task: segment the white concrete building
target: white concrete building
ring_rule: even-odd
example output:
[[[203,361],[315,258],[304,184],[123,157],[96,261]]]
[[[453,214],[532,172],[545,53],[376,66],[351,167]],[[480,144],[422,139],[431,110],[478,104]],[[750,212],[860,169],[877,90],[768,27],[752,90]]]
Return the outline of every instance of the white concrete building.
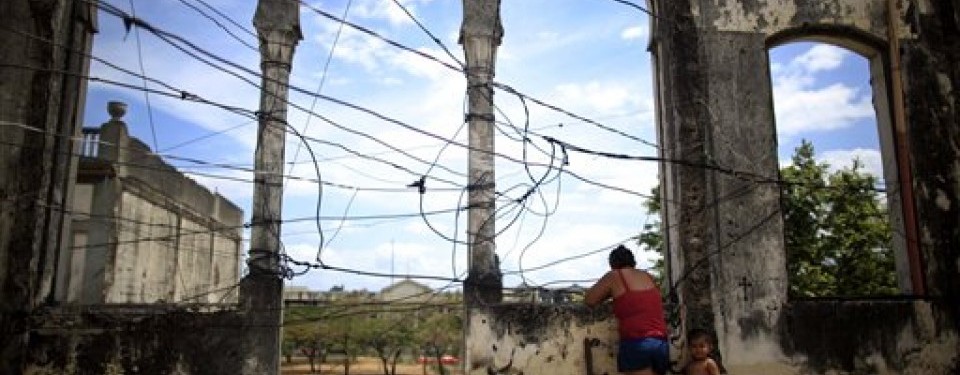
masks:
[[[240,271],[243,215],[240,208],[223,197],[208,190],[167,164],[140,141],[129,136],[124,122],[125,104],[112,101],[109,110],[112,119],[99,128],[84,128],[73,207],[72,243],[62,250],[59,258],[57,296],[62,302],[86,304],[113,303],[188,303],[211,304],[236,302]]]

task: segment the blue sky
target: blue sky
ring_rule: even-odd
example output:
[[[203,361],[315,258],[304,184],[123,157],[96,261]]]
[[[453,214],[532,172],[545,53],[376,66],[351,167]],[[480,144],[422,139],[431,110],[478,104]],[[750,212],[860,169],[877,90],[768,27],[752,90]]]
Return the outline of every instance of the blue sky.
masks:
[[[615,2],[560,0],[503,0],[502,13],[505,35],[498,53],[496,79],[524,93],[639,138],[655,142],[647,16]],[[315,184],[291,179],[285,187],[284,218],[313,217],[319,196],[325,242],[321,257],[327,264],[366,271],[455,276],[466,269],[466,250],[433,232],[418,214],[421,198],[415,191],[381,192],[369,188],[403,189],[418,176],[355,156],[335,147],[312,142],[322,180],[361,188],[355,190],[326,186],[319,195]],[[291,83],[323,94],[347,101],[436,134],[466,142],[464,127],[465,83],[463,77],[432,62],[328,20],[302,6],[301,20],[304,37],[296,49]],[[634,236],[649,219],[639,196],[606,189],[564,176],[545,185],[529,200],[531,211],[514,210],[497,221],[501,228],[513,222],[496,240],[507,286],[597,278],[606,270],[605,252],[520,275],[518,270],[610,246]],[[792,44],[771,51],[781,159],[787,158],[802,138],[811,139],[824,159],[841,166],[856,154],[873,170],[880,169],[866,61],[853,53],[824,45]],[[243,167],[252,167],[256,124],[245,118],[212,107],[151,95],[152,124],[143,93],[91,82],[84,124],[92,127],[108,119],[104,108],[108,100],[123,100],[131,105],[126,120],[133,134],[163,154]],[[449,171],[410,159],[372,141],[345,132],[295,109],[290,111],[289,123],[306,134],[393,162],[413,171],[463,185],[467,151],[350,109],[303,95],[291,94],[291,101],[325,116],[343,126],[364,132],[425,160],[436,160]],[[145,74],[210,100],[255,110],[259,101],[258,89],[180,53],[151,34],[140,31],[140,46]],[[635,155],[656,155],[656,148],[529,103],[528,119],[518,98],[498,90],[494,100],[503,113],[497,120],[514,123],[586,148]],[[259,70],[259,55],[183,3],[208,10],[194,0],[133,1],[138,17],[250,69]],[[347,19],[412,48],[449,62],[447,55],[390,0],[311,1],[310,5],[341,17],[349,3]],[[656,163],[615,160],[570,153],[568,170],[598,182],[646,195],[657,182]],[[403,0],[403,4],[461,60],[457,38],[461,19],[460,0]],[[137,34],[125,32],[121,20],[102,13],[93,55],[139,72]],[[342,283],[348,288],[380,289],[391,280],[327,271],[315,271],[287,282],[323,290]],[[284,250],[296,258],[313,261],[320,246],[315,222],[303,221],[283,225]],[[249,218],[252,184],[194,174],[194,178],[241,205]],[[426,211],[450,209],[465,204],[459,191],[439,181],[429,181],[422,203]],[[508,188],[531,182],[522,165],[502,160],[497,163],[497,188],[515,197],[520,193]],[[205,1],[250,30],[255,1],[209,0]],[[317,177],[306,150],[288,134],[287,160],[296,166],[288,173],[308,178]],[[430,215],[428,223],[446,237],[464,238],[466,215]],[[167,158],[183,171],[250,180],[249,172],[200,166]],[[94,62],[90,75],[141,85],[139,80]],[[496,142],[497,151],[520,159],[522,145],[500,134]],[[414,213],[403,219],[341,220],[336,218]],[[256,46],[256,38],[218,18],[246,43]],[[130,1],[110,0],[111,4],[130,12]],[[332,48],[333,53],[324,79],[324,67]],[[546,156],[531,156],[533,161],[547,161]],[[641,254],[644,266],[653,254]],[[532,168],[534,175],[545,173],[543,168]]]

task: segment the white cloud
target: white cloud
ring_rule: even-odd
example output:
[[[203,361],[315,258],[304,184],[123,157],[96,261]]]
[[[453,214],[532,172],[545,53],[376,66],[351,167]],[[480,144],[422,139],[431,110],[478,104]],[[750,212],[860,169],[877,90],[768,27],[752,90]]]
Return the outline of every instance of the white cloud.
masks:
[[[875,113],[870,92],[840,83],[822,84],[822,77],[818,73],[839,68],[843,63],[844,57],[849,53],[839,48],[821,44],[812,47],[790,62],[772,64],[771,69],[774,85],[773,87],[778,137],[789,138],[805,132],[834,130],[849,127],[860,121],[874,117]]]
[[[844,59],[849,53],[844,49],[825,44],[817,44],[801,55],[796,58],[791,64],[802,67],[803,71],[814,72],[832,70],[838,68],[842,65]]]
[[[560,101],[571,103],[578,103],[591,109],[606,112],[621,109],[628,104],[635,103],[637,99],[626,86],[612,82],[605,82],[591,81],[584,83],[570,83],[558,85],[556,91],[559,97]]]
[[[824,152],[816,158],[829,164],[831,170],[835,171],[837,170],[851,167],[854,159],[858,159],[862,163],[863,167],[861,170],[871,174],[881,180],[883,180],[883,163],[881,154],[879,150],[859,148],[846,150],[833,150]]]
[[[625,40],[630,40],[641,39],[647,35],[647,28],[643,26],[633,26],[623,30],[620,35],[621,38]]]
[[[422,56],[416,55],[412,53],[403,53],[390,56],[391,65],[398,67],[407,73],[414,76],[426,78],[435,81],[451,76],[455,77],[458,81],[464,79],[462,75],[437,63]],[[427,55],[455,66],[458,64],[450,60],[446,53],[437,48],[417,48],[418,51]]]
[[[378,70],[382,65],[382,61],[391,57],[393,53],[390,49],[386,48],[386,43],[378,39],[367,37],[359,32],[351,29],[344,29],[342,34],[334,51],[334,57],[346,62],[359,65],[372,72]]]
[[[498,55],[498,78],[537,98],[631,134],[652,139],[651,105],[648,70],[637,68],[642,49],[614,56],[598,55],[601,61],[569,52],[603,44],[622,45],[622,39],[641,38],[647,32],[632,19],[606,23],[596,28],[569,29],[569,20],[543,27],[512,25]],[[452,137],[464,120],[464,76],[344,26],[322,93],[362,106],[443,137]],[[542,186],[551,209],[555,209],[541,238],[536,239],[544,218],[529,212],[497,240],[505,270],[516,269],[519,255],[525,245],[534,241],[523,260],[526,268],[607,246],[636,234],[645,217],[637,196],[582,184],[569,175]],[[326,263],[358,270],[390,273],[392,257],[397,273],[451,275],[451,243],[432,232],[418,215],[409,218],[347,221],[323,256]],[[146,48],[148,73],[207,97],[256,110],[259,90],[161,48]],[[647,147],[530,103],[530,118],[526,118],[518,98],[498,90],[496,101],[518,127],[529,119],[531,128],[552,127],[541,132],[593,149],[636,154]],[[383,164],[359,158],[333,146],[312,144],[318,158],[339,158],[318,163],[325,181],[365,187],[403,187],[418,177]],[[369,134],[431,162],[444,143],[364,114],[319,100],[315,111],[349,128]],[[359,191],[348,211],[353,190],[325,187],[321,216],[330,217],[402,214],[415,214],[421,209],[418,194]],[[410,46],[427,45],[419,51],[446,60],[446,53],[432,46],[402,11],[388,0],[356,0],[348,18]],[[645,194],[656,181],[656,165],[648,162],[613,162],[607,159],[579,154],[571,156],[571,170],[592,179]],[[304,13],[305,40],[296,48],[293,83],[311,91],[316,87],[339,24],[315,17],[312,23]],[[341,144],[363,154],[374,155],[424,174],[428,167],[364,138],[344,132],[313,118],[308,135]],[[536,282],[596,278],[606,271],[605,251],[594,256],[564,263],[530,275]],[[237,124],[236,118],[201,105],[190,108],[174,99],[157,99],[153,105],[184,120],[217,130]],[[350,288],[378,289],[390,280],[330,271],[314,271],[293,283],[323,289],[341,283]],[[314,260],[319,238],[311,221],[284,224],[285,250],[297,259]],[[312,216],[318,196],[315,182],[293,181],[287,185],[284,209],[285,219]],[[210,150],[194,157],[206,160],[222,160],[221,155],[253,155],[255,125],[233,135],[239,147]],[[435,189],[447,185],[430,181],[423,210],[451,209],[457,205],[460,191],[444,192]],[[498,160],[498,189],[505,190],[517,183],[530,183],[522,164]],[[457,53],[458,24],[441,15],[422,20]],[[98,52],[128,68],[138,66],[129,44],[97,42]],[[225,194],[249,201],[252,184],[197,177]],[[256,51],[225,49],[217,45],[208,47],[256,71],[260,60]],[[465,237],[465,214],[455,223],[451,214],[430,217],[439,231]],[[451,145],[439,158],[439,163],[460,171],[466,170],[467,150]],[[210,29],[197,25],[166,22],[192,40],[209,39]],[[496,151],[520,158],[520,144],[498,135]],[[403,0],[417,16],[433,15],[427,0]],[[434,167],[432,174],[463,184],[467,178]],[[289,110],[290,123],[301,129],[307,118],[300,110]],[[326,220],[321,227],[328,240],[341,224],[339,220]],[[344,3],[324,0],[321,8],[339,15]],[[315,178],[312,165],[303,164],[293,172],[299,176]],[[457,270],[465,270],[466,250],[459,245],[456,255]],[[290,100],[307,108],[313,100],[309,96],[293,93]],[[295,138],[288,136],[287,158],[292,160]],[[538,197],[531,197],[531,205],[539,212],[545,211]],[[249,172],[214,172],[250,179]],[[556,73],[559,69],[582,73],[586,78]],[[503,227],[515,217],[508,214],[496,222]],[[554,207],[557,188],[561,189],[559,206]],[[164,133],[180,131],[172,127],[157,129]],[[300,151],[299,161],[309,160],[305,150]],[[516,285],[516,277],[506,278],[507,286]],[[457,139],[466,139],[464,130]]]
[[[361,18],[385,20],[390,24],[394,26],[412,24],[413,22],[402,9],[392,2],[387,2],[385,7],[385,2],[381,0],[356,0],[353,5],[350,11],[350,15]],[[416,17],[418,4],[427,4],[432,0],[401,0],[398,2]]]
[[[840,84],[834,84],[827,87],[817,89],[808,87],[799,88],[779,86],[775,88],[776,95],[777,125],[778,134],[782,136],[792,136],[803,132],[814,131],[826,131],[844,128],[851,126],[860,120],[871,118],[875,113],[870,96],[861,95],[857,89]]]

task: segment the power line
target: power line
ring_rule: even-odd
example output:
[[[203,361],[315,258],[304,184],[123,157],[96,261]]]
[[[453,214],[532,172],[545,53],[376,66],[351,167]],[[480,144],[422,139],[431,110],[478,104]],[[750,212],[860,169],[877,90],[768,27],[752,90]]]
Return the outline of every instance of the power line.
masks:
[[[438,38],[427,28],[404,6],[397,0],[392,0],[394,4],[398,7],[425,33],[442,49],[443,49],[450,58],[458,64],[461,70],[465,70],[465,64],[457,58],[443,42]]]
[[[369,29],[344,20],[311,5],[303,0],[297,0],[300,4],[322,16],[336,22],[348,25],[356,30],[385,42],[390,45],[418,56],[439,64],[449,69],[462,74],[466,74],[463,68],[451,64],[438,59],[435,57],[385,37]],[[660,148],[656,143],[633,136],[580,115],[574,113],[523,93],[508,85],[494,81],[491,85],[512,94],[520,96],[525,98],[544,107],[607,131],[614,133],[656,148]]]
[[[527,163],[526,163],[522,163],[526,166],[530,165]],[[608,156],[608,157],[612,155],[606,155],[604,156]],[[584,149],[579,150],[581,151]],[[570,145],[568,144],[567,144],[568,146]]]
[[[329,67],[340,39],[343,28],[343,24],[341,23],[338,28],[329,52],[323,67],[319,84],[315,93],[320,95],[328,76]],[[298,158],[302,144],[298,143],[293,158],[293,164],[291,164],[289,169],[288,174],[292,174],[298,160]],[[305,134],[309,127],[312,117],[313,116],[307,116],[306,122],[300,132]],[[342,18],[346,19],[352,4],[353,0],[348,0]],[[313,96],[310,107],[309,112],[314,112],[318,100],[317,96]],[[281,187],[281,195],[282,191],[283,187]]]
[[[655,14],[649,10],[637,4],[630,1],[624,0],[610,0],[619,3],[640,11],[646,14],[651,17],[659,20],[663,20],[663,18]]]
[[[187,0],[178,0],[184,5],[190,8],[212,22],[218,27],[234,39],[251,50],[258,51],[258,48],[252,45],[235,34],[219,21],[195,5],[188,3]],[[202,0],[195,0],[213,10],[217,14],[231,22],[233,21]],[[249,31],[242,27],[240,28],[249,33]],[[235,25],[239,25],[234,22]]]
[[[254,121],[247,121],[221,130],[215,131],[210,132],[201,136],[190,139],[162,149],[157,150],[158,153],[173,150],[179,148],[198,142],[217,136],[233,131],[237,129],[251,125],[257,123]]]
[[[258,37],[256,33],[252,31],[245,26],[237,22],[205,1],[203,0],[194,0],[204,6],[242,31],[256,39]]]
[[[250,74],[265,79],[259,74],[199,48],[180,37],[158,29],[139,19],[134,19],[129,22],[147,29],[192,57],[196,58],[211,66],[222,70],[254,86],[259,87],[256,83],[235,73],[219,68],[214,64],[180,47],[164,36],[166,35],[182,42],[201,53],[210,56],[214,59]],[[290,85],[291,90],[323,99],[367,114],[382,120],[431,138],[448,141],[462,148],[469,149],[475,148],[440,136],[358,105],[323,95],[317,95],[295,86]],[[345,131],[363,136],[396,150],[396,148],[374,137],[343,126],[315,113],[310,112],[295,103],[289,102],[287,103],[296,108],[312,114],[338,128]],[[524,162],[504,154],[482,150],[478,150],[510,161],[519,164],[524,164]],[[113,10],[110,14],[126,19],[131,18],[120,10]],[[420,161],[424,161],[411,155],[406,155]],[[451,169],[443,168],[448,171],[453,172]],[[581,120],[590,121],[582,117]]]
[[[183,171],[147,163],[139,163],[135,161],[123,161],[95,158],[96,160],[107,161],[112,165],[133,167],[140,169],[166,173],[176,173],[199,176],[221,180],[247,183],[251,184],[255,182],[255,178],[245,178],[192,171]],[[408,193],[416,191],[406,187],[397,188],[383,187],[367,187],[351,185],[298,176],[285,175],[281,177],[349,190],[389,193]],[[208,161],[171,154],[165,154],[149,152],[144,155],[186,162],[198,165],[245,172],[253,174],[259,173],[254,169],[247,167]],[[57,134],[29,128],[26,129],[62,137],[76,141],[80,140],[71,135]],[[59,155],[75,157],[89,157],[81,152],[58,152]],[[0,141],[4,145],[25,148],[35,148],[38,146],[29,146],[14,142]],[[143,151],[138,149],[119,146],[100,140],[97,144],[106,144],[123,149],[127,149],[135,151]],[[434,188],[435,191],[459,191],[461,188]],[[0,122],[0,126],[11,126],[9,122]]]
[[[159,149],[151,104],[148,91],[144,90],[143,92],[147,110],[148,117],[154,149]],[[143,60],[142,47],[140,37],[139,30],[138,28],[134,30],[139,67],[141,75],[146,76]],[[136,18],[136,13],[133,0],[129,0],[129,3],[132,15]],[[147,82],[144,78],[143,84],[145,90],[147,87]],[[126,32],[130,31],[129,25]]]

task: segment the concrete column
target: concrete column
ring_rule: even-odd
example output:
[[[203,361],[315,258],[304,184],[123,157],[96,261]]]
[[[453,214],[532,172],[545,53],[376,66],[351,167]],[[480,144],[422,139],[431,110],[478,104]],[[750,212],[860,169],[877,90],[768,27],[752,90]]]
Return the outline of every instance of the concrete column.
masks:
[[[915,200],[917,209],[922,266],[929,295],[948,312],[956,330],[960,331],[960,280],[960,125],[960,95],[957,90],[960,85],[960,42],[956,36],[960,30],[960,7],[949,1],[931,1],[925,6],[916,7],[915,29],[923,37],[902,42],[904,93],[911,167],[914,171]]]
[[[469,125],[469,149],[468,184],[470,209],[468,219],[469,273],[464,290],[466,303],[468,307],[500,302],[502,298],[502,278],[495,250],[495,204],[494,137],[493,89],[491,84],[495,71],[496,50],[500,44],[503,33],[499,12],[500,0],[463,0],[464,17],[461,30],[460,41],[465,51],[469,104],[467,118]]]
[[[80,78],[59,72],[84,73],[85,59],[69,50],[89,50],[92,30],[91,4],[62,0],[41,1],[5,0],[0,7],[0,22],[7,30],[0,32],[0,43],[3,47],[0,60],[0,121],[0,246],[0,331],[4,337],[0,342],[0,373],[22,373],[31,327],[30,315],[51,295],[56,261],[60,246],[69,242],[62,237],[68,234],[69,223],[63,214],[72,184],[70,135],[76,134],[79,109],[84,106]],[[28,35],[48,39],[52,44],[31,39]]]
[[[778,185],[759,181],[775,181],[778,177],[777,151],[766,48],[764,33],[715,30],[710,23],[699,19],[694,8],[695,0],[659,2],[660,17],[671,21],[658,23],[655,43],[658,85],[660,92],[660,138],[666,157],[683,162],[664,165],[666,177],[662,193],[670,214],[664,227],[670,228],[671,276],[682,305],[682,327],[675,327],[681,333],[691,328],[711,329],[718,333],[721,351],[738,353],[736,361],[748,363],[781,356],[776,347],[756,344],[778,340],[778,317],[786,300],[787,281]],[[710,166],[744,172],[758,179],[749,179],[718,171]]]
[[[241,283],[241,305],[245,314],[246,334],[244,338],[244,352],[243,374],[251,375],[258,374],[274,375],[279,373],[280,355],[280,332],[282,321],[282,280],[278,274],[281,221],[282,191],[288,82],[295,46],[302,37],[299,22],[299,7],[297,2],[285,0],[260,0],[253,21],[259,35],[261,56],[262,82],[257,148],[255,158],[256,171],[253,200],[250,258],[248,262],[250,272]]]
[[[662,108],[660,115],[661,129],[658,136],[666,157],[696,164],[706,162],[707,126],[710,118],[706,105],[708,94],[705,73],[705,63],[700,55],[701,43],[690,12],[691,0],[661,2],[657,8],[661,16],[672,21],[666,22],[656,21],[658,39],[652,47],[657,50],[656,68]],[[709,241],[713,240],[713,210],[709,209],[708,194],[708,173],[704,168],[668,163],[663,168],[668,177],[663,180],[662,196],[670,215],[664,225],[670,232],[671,284],[675,286],[685,310],[685,325],[712,328],[715,314],[710,296],[712,281],[710,275]]]
[[[123,120],[127,107],[124,102],[110,102],[107,109],[111,119],[101,125],[97,155],[99,159],[109,164],[112,174],[95,183],[92,197],[91,212],[94,216],[102,218],[121,216],[122,177],[127,175],[130,145],[130,139],[127,126]],[[117,221],[111,220],[97,220],[88,228],[88,244],[96,244],[84,249],[84,273],[80,290],[82,303],[94,303],[119,302],[111,298],[117,275],[117,253],[119,237]]]

